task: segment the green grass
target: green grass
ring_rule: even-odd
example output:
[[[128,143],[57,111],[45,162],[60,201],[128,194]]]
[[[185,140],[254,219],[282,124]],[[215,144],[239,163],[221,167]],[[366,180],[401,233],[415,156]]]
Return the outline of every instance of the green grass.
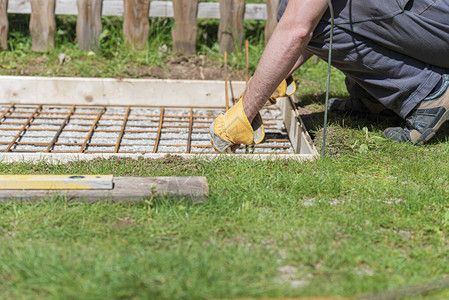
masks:
[[[42,162],[36,164],[18,163],[12,164],[0,163],[0,174],[112,174],[116,176],[206,176],[210,186],[209,202],[201,204],[152,198],[138,204],[74,203],[63,197],[55,197],[35,203],[8,202],[0,205],[0,299],[187,299],[253,297],[336,296],[349,297],[429,282],[449,275],[448,253],[449,203],[449,145],[446,125],[431,144],[420,147],[390,143],[380,138],[382,130],[388,126],[400,124],[398,120],[345,116],[330,114],[326,158],[302,163],[295,161],[253,161],[231,158],[209,161],[199,160],[185,161],[174,158],[163,160],[139,160],[117,159],[52,165]],[[0,73],[18,75],[32,63],[44,66],[33,75],[96,76],[133,76],[128,68],[138,66],[163,66],[172,54],[156,50],[162,44],[170,45],[171,20],[152,19],[152,38],[147,52],[134,52],[124,47],[120,32],[120,19],[106,18],[101,48],[94,56],[78,51],[73,41],[74,17],[58,18],[57,49],[47,54],[32,54],[23,16],[12,16],[11,50],[0,53]],[[326,63],[309,63],[297,72],[299,103],[313,113],[305,119],[319,148],[321,142]],[[221,61],[213,34],[217,26],[217,21],[200,21],[199,51],[213,61]],[[253,71],[262,50],[262,23],[247,22],[252,48],[251,67]],[[342,74],[333,70],[331,96],[346,96]],[[409,298],[448,299],[448,289]],[[244,60],[241,52],[229,57],[232,68],[242,69]],[[72,59],[61,67],[55,62],[62,51]]]
[[[426,282],[449,274],[447,258],[449,219],[449,168],[446,157],[449,153],[449,143],[443,141],[424,147],[393,144],[377,138],[378,132],[330,126],[349,136],[347,142],[367,145],[362,152],[359,147],[340,148],[339,156],[302,163],[294,161],[250,161],[230,158],[212,161],[171,159],[161,161],[120,159],[70,163],[65,165],[31,164],[0,164],[0,174],[113,174],[117,176],[166,176],[199,175],[207,177],[210,187],[209,202],[202,204],[193,204],[185,201],[175,202],[164,199],[149,199],[139,204],[94,204],[72,203],[60,196],[33,204],[7,203],[0,206],[0,298],[83,298],[191,299],[196,298],[307,296],[352,296]],[[427,296],[436,299],[446,299],[449,295],[447,289]]]

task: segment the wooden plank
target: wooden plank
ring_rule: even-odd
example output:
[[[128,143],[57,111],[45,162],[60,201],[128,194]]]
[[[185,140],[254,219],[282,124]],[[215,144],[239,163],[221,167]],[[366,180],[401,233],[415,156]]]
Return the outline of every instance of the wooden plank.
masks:
[[[171,1],[151,1],[149,17],[174,17],[173,4]],[[267,13],[266,4],[252,4],[250,3],[246,5],[244,19],[267,20]],[[219,4],[211,2],[200,2],[198,9],[198,18],[204,18],[219,19],[220,15]],[[124,16],[124,9],[123,0],[103,0],[103,16]],[[76,1],[70,0],[57,0],[56,11],[56,15],[77,15],[78,13]],[[11,0],[8,9],[8,13],[30,14],[31,12],[30,0]]]
[[[197,25],[198,0],[173,0],[174,15],[175,23],[175,27],[172,32],[173,44],[173,50],[176,52],[183,53],[188,55],[192,55],[196,54]]]
[[[99,46],[99,42],[102,29],[101,13],[102,9],[102,0],[77,0],[77,6],[78,14],[77,25],[76,30],[79,49],[85,51],[96,50]]]
[[[150,11],[149,16],[152,17],[174,17],[174,13],[173,2],[171,1],[152,1],[150,7]]]
[[[7,14],[8,4],[8,0],[0,0],[0,45],[1,49],[6,50],[8,49],[8,36],[9,24]]]
[[[148,38],[150,29],[149,18],[149,10],[150,0],[124,0],[124,13],[123,34],[127,45],[133,48],[140,49],[144,49],[146,46],[146,42]]]
[[[94,190],[98,189],[103,190],[113,188],[113,175],[0,175],[0,190]]]
[[[218,36],[220,48],[220,53],[226,53],[224,52],[232,53],[236,48],[240,49],[242,45],[244,32],[243,27],[243,20],[245,9],[245,0],[220,0],[220,21],[218,33]]]
[[[55,17],[55,4],[56,0],[31,0],[31,9],[32,9],[30,21],[30,31],[32,39],[32,51],[39,52],[43,52],[48,51],[54,48],[55,38],[55,30],[56,26]]]
[[[167,80],[153,79],[125,79],[103,78],[78,78],[15,76],[0,76],[0,98],[3,103],[10,103],[41,104],[43,100],[48,104],[105,105],[122,105],[132,100],[133,105],[149,106],[208,107],[223,107],[225,100],[224,81]],[[244,92],[245,82],[231,82],[235,95]]]
[[[319,154],[311,138],[297,109],[294,104],[294,102],[297,103],[297,99],[295,100],[295,96],[291,96],[289,97],[285,97],[278,100],[277,104],[281,111],[285,127],[289,136],[289,138],[294,149],[296,154],[305,155],[309,155],[313,158],[319,157]]]
[[[264,35],[265,33],[265,42],[268,42],[278,22],[277,19],[277,12],[279,7],[280,1],[281,0],[267,0],[267,18]]]
[[[21,202],[40,201],[44,198],[50,198],[56,195],[60,195],[66,197],[70,201],[96,202],[100,201],[105,202],[138,202],[153,197],[163,196],[171,198],[184,198],[194,202],[206,202],[209,194],[209,189],[206,177],[117,177],[113,179],[114,187],[112,190],[70,190],[48,191],[39,190],[31,191],[4,190],[0,191],[0,202],[21,201]]]

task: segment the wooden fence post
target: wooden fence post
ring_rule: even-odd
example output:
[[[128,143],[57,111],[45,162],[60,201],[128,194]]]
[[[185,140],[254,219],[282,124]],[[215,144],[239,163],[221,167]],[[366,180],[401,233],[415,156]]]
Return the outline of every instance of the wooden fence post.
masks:
[[[148,38],[150,29],[149,18],[149,12],[150,0],[124,0],[124,14],[123,33],[126,44],[134,48],[140,49],[144,49]]]
[[[55,4],[56,0],[31,0],[31,6],[30,31],[32,39],[32,51],[41,52],[47,51],[51,50],[54,46],[55,40],[55,30],[56,26],[55,15]]]
[[[243,21],[245,10],[245,0],[220,0],[219,4],[220,6],[220,18],[219,31],[218,35],[220,47],[220,53],[224,53],[225,51],[229,53],[233,52],[236,48],[241,49],[244,34],[243,29]]]
[[[78,15],[76,31],[79,49],[84,51],[95,50],[99,47],[99,41],[102,30],[101,11],[102,13],[102,0],[77,0]]]
[[[197,25],[198,0],[173,0],[174,15],[175,23],[175,27],[172,32],[173,44],[173,51],[183,53],[190,55],[196,54]]]
[[[267,43],[269,40],[278,22],[277,19],[277,12],[279,7],[280,1],[281,0],[267,0],[267,19],[265,29],[265,42]]]
[[[7,50],[8,48],[8,32],[9,26],[7,14],[8,2],[8,0],[0,0],[0,46],[3,50]]]

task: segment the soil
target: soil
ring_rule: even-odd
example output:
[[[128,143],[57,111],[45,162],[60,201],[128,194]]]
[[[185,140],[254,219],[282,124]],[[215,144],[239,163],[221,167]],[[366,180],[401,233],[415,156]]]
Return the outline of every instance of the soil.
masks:
[[[198,80],[223,80],[225,76],[225,69],[223,63],[212,60],[202,55],[197,56],[175,56],[164,61],[163,66],[130,65],[119,75],[128,78],[146,78],[169,79]],[[18,65],[12,68],[3,69],[0,65],[0,73],[6,75],[33,76],[40,76],[44,75],[57,76],[79,76],[74,69],[68,69],[69,63],[73,58],[66,56],[63,65],[54,64],[47,55],[43,55],[32,59],[25,65]],[[245,80],[245,74],[244,70],[237,70],[234,68],[230,68],[229,77],[231,81],[238,81]],[[98,65],[98,69],[101,69],[102,60],[94,60],[90,63],[92,68]]]
[[[153,67],[149,69],[150,77],[156,78],[167,79],[202,80],[223,80],[225,75],[225,67],[219,62],[213,61],[202,55],[198,56],[193,56],[189,57],[183,56],[176,56],[171,58],[166,61],[166,65],[163,67]],[[245,72],[241,70],[234,70],[229,73],[229,78],[234,81],[241,80],[245,80]]]

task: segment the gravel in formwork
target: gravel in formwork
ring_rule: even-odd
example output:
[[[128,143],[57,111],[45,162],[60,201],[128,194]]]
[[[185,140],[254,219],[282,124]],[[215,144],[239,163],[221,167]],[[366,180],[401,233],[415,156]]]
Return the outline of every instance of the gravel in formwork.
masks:
[[[131,108],[123,133],[122,128],[125,123],[127,107],[108,107],[103,112],[103,107],[77,107],[71,117],[69,123],[64,126],[52,150],[56,152],[79,152],[87,141],[85,152],[113,152],[118,142],[120,142],[119,152],[129,152],[152,153],[157,149],[157,153],[184,153],[188,151],[188,142],[189,136],[191,141],[190,153],[215,153],[210,145],[209,127],[212,122],[223,110],[215,109],[165,108],[161,126],[161,108]],[[43,106],[39,115],[32,120],[28,130],[24,131],[11,150],[24,152],[37,152],[45,150],[57,133],[70,110],[71,106],[61,106],[57,107]],[[290,142],[269,141],[275,139],[288,139],[281,116],[281,112],[277,109],[265,109],[260,113],[265,121],[266,141],[255,148],[254,153],[294,153]],[[3,127],[15,130],[3,130],[0,135],[0,151],[5,150],[19,132],[23,125],[38,106],[21,106],[16,108],[0,122],[0,132]],[[0,106],[1,111],[5,111],[9,106]],[[244,153],[246,149],[238,149],[237,153]],[[96,122],[97,117],[102,113],[101,118]],[[94,132],[89,135],[94,124]],[[191,115],[193,115],[192,122],[190,129]]]

